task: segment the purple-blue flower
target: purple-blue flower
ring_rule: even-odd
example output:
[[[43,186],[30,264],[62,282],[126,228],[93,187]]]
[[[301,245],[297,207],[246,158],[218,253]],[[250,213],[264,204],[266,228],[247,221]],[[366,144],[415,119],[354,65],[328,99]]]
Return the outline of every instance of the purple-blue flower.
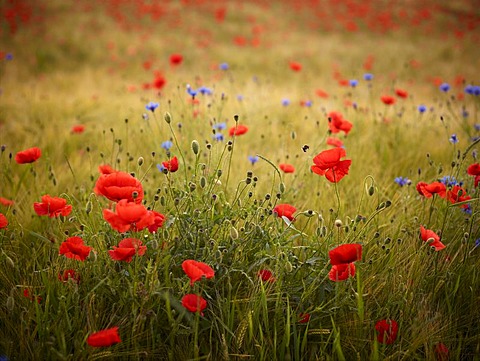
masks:
[[[363,77],[365,79],[363,80],[370,81],[374,78],[373,74],[369,73],[365,73]]]
[[[400,177],[402,176],[394,178],[394,182],[396,183],[401,187],[406,186],[404,185],[409,185],[411,184],[411,180],[406,177]]]
[[[258,156],[252,156],[250,155],[249,154],[248,159],[251,163],[253,165],[257,162],[258,162],[259,159]]]
[[[353,88],[357,86],[358,84],[358,80],[355,79],[351,79],[349,82],[351,87],[353,87]]]
[[[217,130],[222,130],[226,129],[226,125],[227,126],[225,122],[220,122],[222,123],[215,123],[212,127]]]
[[[217,141],[223,141],[224,139],[224,135],[221,133],[217,133],[213,134],[213,139]]]
[[[427,109],[427,107],[426,106],[422,104],[423,105],[419,105],[418,107],[418,111],[421,113],[424,113]]]
[[[188,84],[187,83],[186,90],[187,88],[187,93],[193,98],[197,95],[197,91],[191,88],[192,87]]]
[[[460,186],[460,188],[463,184],[463,182],[459,182],[452,176],[447,175],[438,180],[442,183],[447,187],[452,187],[456,185]]]
[[[159,105],[159,103],[155,102],[150,102],[144,107],[148,110],[152,112],[156,111],[155,110]]]
[[[229,68],[229,67],[228,63],[222,63],[219,65],[219,69],[222,70],[228,70]]]
[[[166,150],[169,150],[173,145],[173,143],[169,140],[162,142],[161,147]]]
[[[440,90],[444,92],[448,92],[450,89],[450,85],[447,83],[442,83],[439,87]]]
[[[202,86],[196,90],[201,93],[203,95],[212,95],[213,93],[213,92],[210,88],[203,86]]]
[[[449,139],[449,140],[452,144],[456,144],[458,143],[458,139],[456,134],[452,134]]]
[[[282,100],[282,104],[283,106],[287,106],[290,105],[290,100],[286,98]]]

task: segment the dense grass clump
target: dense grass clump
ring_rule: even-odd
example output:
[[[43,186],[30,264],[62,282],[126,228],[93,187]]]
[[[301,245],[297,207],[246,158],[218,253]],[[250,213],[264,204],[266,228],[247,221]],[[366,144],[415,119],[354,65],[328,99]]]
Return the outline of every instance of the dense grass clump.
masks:
[[[109,0],[96,3],[87,1],[8,1],[1,5],[0,46],[0,359],[22,360],[149,359],[190,360],[382,360],[480,360],[480,229],[478,225],[480,81],[478,74],[480,13],[469,1],[409,3],[408,8],[391,1],[254,1],[250,2]]]

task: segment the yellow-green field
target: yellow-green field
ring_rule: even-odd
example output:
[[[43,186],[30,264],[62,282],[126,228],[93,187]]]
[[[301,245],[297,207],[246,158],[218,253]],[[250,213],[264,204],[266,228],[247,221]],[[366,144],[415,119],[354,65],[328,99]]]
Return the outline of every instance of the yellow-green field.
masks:
[[[245,1],[171,1],[121,0],[87,1],[2,0],[0,11],[0,360],[172,359],[183,360],[480,360],[480,237],[477,184],[480,178],[477,155],[480,132],[480,15],[476,1]],[[62,198],[67,205],[55,212],[55,203],[40,205],[44,195]],[[42,156],[21,161],[19,152],[38,147]],[[207,301],[200,312],[185,296]],[[331,136],[344,143],[340,149],[326,143]],[[230,136],[229,131],[245,126],[246,133]],[[177,157],[178,171],[165,162]],[[284,205],[294,206],[292,214],[282,213]],[[83,243],[73,245],[72,237],[80,237]]]

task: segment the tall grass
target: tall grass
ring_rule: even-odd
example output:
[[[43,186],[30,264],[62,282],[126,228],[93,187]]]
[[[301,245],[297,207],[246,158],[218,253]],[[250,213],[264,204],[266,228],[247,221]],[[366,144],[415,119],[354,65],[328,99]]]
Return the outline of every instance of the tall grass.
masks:
[[[5,145],[0,153],[0,196],[14,200],[14,206],[0,206],[9,223],[0,233],[0,353],[11,359],[50,359],[289,360],[440,359],[434,348],[441,343],[448,347],[450,359],[468,360],[480,358],[478,190],[465,169],[476,161],[480,97],[464,93],[464,86],[478,83],[478,39],[472,31],[460,39],[446,33],[445,26],[453,21],[448,12],[433,11],[434,19],[416,30],[405,27],[379,34],[364,26],[356,32],[320,28],[312,8],[286,11],[287,4],[227,2],[225,22],[213,21],[217,4],[165,4],[168,15],[157,21],[147,18],[136,21],[132,3],[125,2],[124,16],[133,18],[119,26],[103,4],[42,2],[44,10],[27,2],[46,19],[23,26],[13,36],[2,26],[2,50],[13,54],[13,59],[1,61],[0,143]],[[102,163],[139,178],[145,190],[144,206],[166,215],[166,222],[155,234],[145,230],[121,235],[106,222],[101,211],[113,207],[111,202],[93,192]],[[351,133],[340,137],[352,164],[349,174],[336,184],[309,171],[314,156],[328,148],[328,112],[336,110],[354,124]],[[445,176],[455,177],[469,193],[471,214],[439,197],[425,198],[414,187],[420,181],[431,183]],[[329,250],[346,243],[362,243],[363,257],[355,263],[356,275],[338,283],[329,280]],[[32,207],[45,194],[63,197],[74,207],[69,217],[39,217]],[[107,252],[126,236],[138,238],[147,246],[146,254],[127,263],[112,260]],[[60,256],[59,245],[69,236],[81,236],[93,250],[84,262]],[[191,284],[180,266],[187,258],[203,262],[213,267],[216,276]],[[89,334],[118,325],[122,343],[97,350],[86,343]],[[389,346],[378,341],[375,323],[386,318],[399,322],[398,338]],[[199,294],[209,303],[203,314],[186,311],[180,300],[187,293]],[[34,146],[42,148],[42,158],[31,164],[16,164],[15,152]],[[438,233],[446,248],[437,252],[419,238],[421,225]],[[283,202],[297,207],[294,222],[277,216],[272,209]],[[407,89],[409,96],[388,107],[380,101],[380,95],[393,94],[396,88]],[[259,47],[231,45],[233,36],[252,37],[256,30],[261,34]],[[143,89],[141,84],[152,82],[154,69],[163,72],[167,82],[163,89]],[[161,172],[156,166],[176,155],[180,164],[178,172]],[[210,87],[212,94],[197,94],[198,104],[186,93],[186,85]],[[59,281],[58,274],[72,267],[80,276],[80,283]],[[249,126],[247,134],[228,137],[228,129],[239,124]],[[213,124],[226,122],[223,141],[214,140]],[[338,85],[335,69],[347,80],[358,79],[357,87]],[[184,63],[175,67],[167,62],[171,53],[183,53]],[[443,93],[431,79],[439,76],[453,88]],[[293,72],[287,64],[293,60],[303,63],[301,72]],[[295,165],[295,173],[280,172],[279,163]],[[85,124],[84,134],[70,133],[74,124]],[[270,270],[275,278],[262,281],[259,270]],[[366,70],[363,65],[370,55],[375,59],[373,69]],[[408,176],[410,183],[401,187],[393,179]],[[152,112],[144,108],[150,100],[161,104]],[[314,92],[323,88],[330,96],[322,99]],[[160,146],[167,139],[173,143],[169,151]],[[367,71],[375,75],[372,81],[362,79]],[[458,135],[458,144],[448,141],[452,134]],[[468,10],[468,3],[460,3],[458,11]],[[221,71],[217,65],[225,62],[230,68]],[[420,104],[428,106],[425,113],[417,111]],[[144,69],[145,61],[152,61],[152,68]],[[458,74],[465,80],[455,85]],[[383,10],[389,3],[377,2]],[[253,164],[248,156],[259,156]]]

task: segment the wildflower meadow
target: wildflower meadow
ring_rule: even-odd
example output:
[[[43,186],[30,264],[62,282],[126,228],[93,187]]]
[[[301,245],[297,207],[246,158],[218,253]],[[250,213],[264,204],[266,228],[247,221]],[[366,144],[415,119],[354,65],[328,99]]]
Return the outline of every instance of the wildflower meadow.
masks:
[[[213,0],[1,0],[0,13],[0,360],[480,360],[480,70],[480,14],[477,0],[339,0],[223,1]]]

